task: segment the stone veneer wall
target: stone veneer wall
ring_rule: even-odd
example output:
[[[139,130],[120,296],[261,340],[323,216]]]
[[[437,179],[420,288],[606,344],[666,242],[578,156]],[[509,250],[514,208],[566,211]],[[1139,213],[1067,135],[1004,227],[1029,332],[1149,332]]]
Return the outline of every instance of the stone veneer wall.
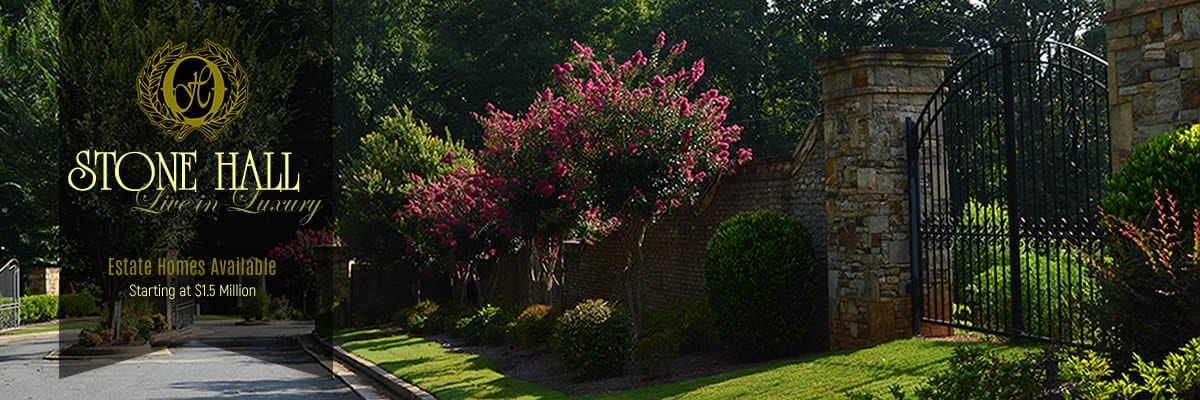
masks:
[[[909,241],[910,233],[905,118],[916,118],[941,82],[951,54],[949,49],[916,49],[864,48],[847,51],[818,61],[816,65],[822,80],[821,100],[824,108],[825,190],[827,194],[829,286],[832,344],[836,348],[852,348],[875,344],[912,335],[911,272]]]
[[[60,295],[60,267],[28,267],[22,269],[23,280],[21,290],[31,295],[40,295],[42,294],[55,295]]]
[[[1107,13],[1102,19],[1106,25],[1109,93],[1113,162],[1118,169],[1128,158],[1133,148],[1154,136],[1177,127],[1186,126],[1200,122],[1200,76],[1195,65],[1200,62],[1200,0],[1105,0]]]
[[[647,231],[644,244],[647,266],[642,273],[641,292],[643,302],[649,310],[666,310],[677,302],[692,300],[705,293],[703,260],[707,242],[721,222],[743,211],[770,209],[783,211],[805,223],[812,237],[818,268],[817,282],[825,282],[825,250],[826,229],[824,175],[824,158],[819,129],[810,129],[792,158],[757,160],[745,166],[735,175],[722,177],[716,189],[692,211],[676,211],[664,217]],[[564,301],[568,306],[589,298],[621,300],[623,296],[622,275],[626,256],[622,241],[623,231],[618,231],[608,238],[593,245],[579,245],[577,254],[568,254],[563,290]],[[814,348],[825,348],[828,337],[824,285],[818,283],[817,312],[812,328]]]

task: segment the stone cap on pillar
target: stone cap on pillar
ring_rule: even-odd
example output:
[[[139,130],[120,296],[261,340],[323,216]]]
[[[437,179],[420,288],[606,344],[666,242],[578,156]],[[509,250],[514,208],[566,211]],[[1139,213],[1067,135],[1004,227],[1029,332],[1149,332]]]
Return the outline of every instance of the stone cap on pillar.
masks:
[[[1101,16],[1101,21],[1106,23],[1163,10],[1168,8],[1177,7],[1200,3],[1200,0],[1105,0],[1104,2],[1106,13]]]
[[[813,62],[822,82],[822,93],[821,98],[823,102],[849,96],[880,93],[933,93],[940,84],[943,71],[949,64],[954,49],[943,47],[917,47],[913,48],[891,47],[865,47],[849,49],[842,52],[821,57]]]

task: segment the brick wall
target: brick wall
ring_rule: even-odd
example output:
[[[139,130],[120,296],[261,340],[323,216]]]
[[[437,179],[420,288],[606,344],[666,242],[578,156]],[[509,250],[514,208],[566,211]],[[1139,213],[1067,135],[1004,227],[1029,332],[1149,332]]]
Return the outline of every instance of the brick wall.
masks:
[[[809,228],[818,265],[817,321],[827,321],[825,262],[826,216],[825,210],[824,155],[818,122],[809,131],[793,156],[767,160],[757,160],[745,166],[735,175],[723,176],[710,193],[693,210],[679,210],[667,215],[647,230],[644,244],[646,264],[641,281],[641,297],[647,309],[664,310],[676,302],[691,300],[704,294],[704,278],[703,259],[707,242],[721,222],[743,211],[770,209],[783,211],[799,219]],[[608,238],[594,245],[580,245],[577,255],[568,255],[562,296],[567,306],[592,297],[620,301],[623,296],[622,270],[627,262],[624,241],[628,232],[618,231]],[[826,322],[812,327],[817,333],[817,346],[824,347],[828,335]]]

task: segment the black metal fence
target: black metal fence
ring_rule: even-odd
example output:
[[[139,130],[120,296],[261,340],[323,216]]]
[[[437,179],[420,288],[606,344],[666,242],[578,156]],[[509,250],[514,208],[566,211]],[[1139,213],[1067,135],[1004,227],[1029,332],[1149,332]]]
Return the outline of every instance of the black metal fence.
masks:
[[[1080,344],[1088,343],[1095,333],[1081,313],[1094,291],[1089,278],[1089,255],[1099,251],[1098,206],[1105,176],[1110,170],[1106,62],[1100,58],[1070,45],[1054,42],[1025,41],[1002,44],[966,58],[953,69],[917,119],[908,121],[912,218],[914,298],[914,331],[924,322],[984,332]]]
[[[20,288],[20,267],[17,259],[12,259],[0,267],[0,331],[15,329],[20,326],[20,299],[21,295]]]

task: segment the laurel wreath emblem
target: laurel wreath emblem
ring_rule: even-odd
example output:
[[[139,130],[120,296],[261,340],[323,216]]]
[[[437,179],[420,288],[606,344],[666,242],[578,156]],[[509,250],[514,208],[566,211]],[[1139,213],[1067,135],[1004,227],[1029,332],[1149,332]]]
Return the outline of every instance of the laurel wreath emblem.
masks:
[[[137,80],[139,106],[146,115],[152,124],[177,141],[182,141],[193,132],[197,131],[209,140],[216,140],[221,132],[245,109],[248,99],[248,81],[246,72],[230,50],[205,39],[204,46],[193,53],[185,53],[186,43],[173,44],[169,42],[151,55],[142,68]],[[219,109],[205,116],[200,123],[185,123],[186,119],[182,113],[172,110],[161,96],[159,90],[167,70],[180,59],[189,56],[196,56],[209,60],[215,64],[223,78],[228,81],[225,100]]]

